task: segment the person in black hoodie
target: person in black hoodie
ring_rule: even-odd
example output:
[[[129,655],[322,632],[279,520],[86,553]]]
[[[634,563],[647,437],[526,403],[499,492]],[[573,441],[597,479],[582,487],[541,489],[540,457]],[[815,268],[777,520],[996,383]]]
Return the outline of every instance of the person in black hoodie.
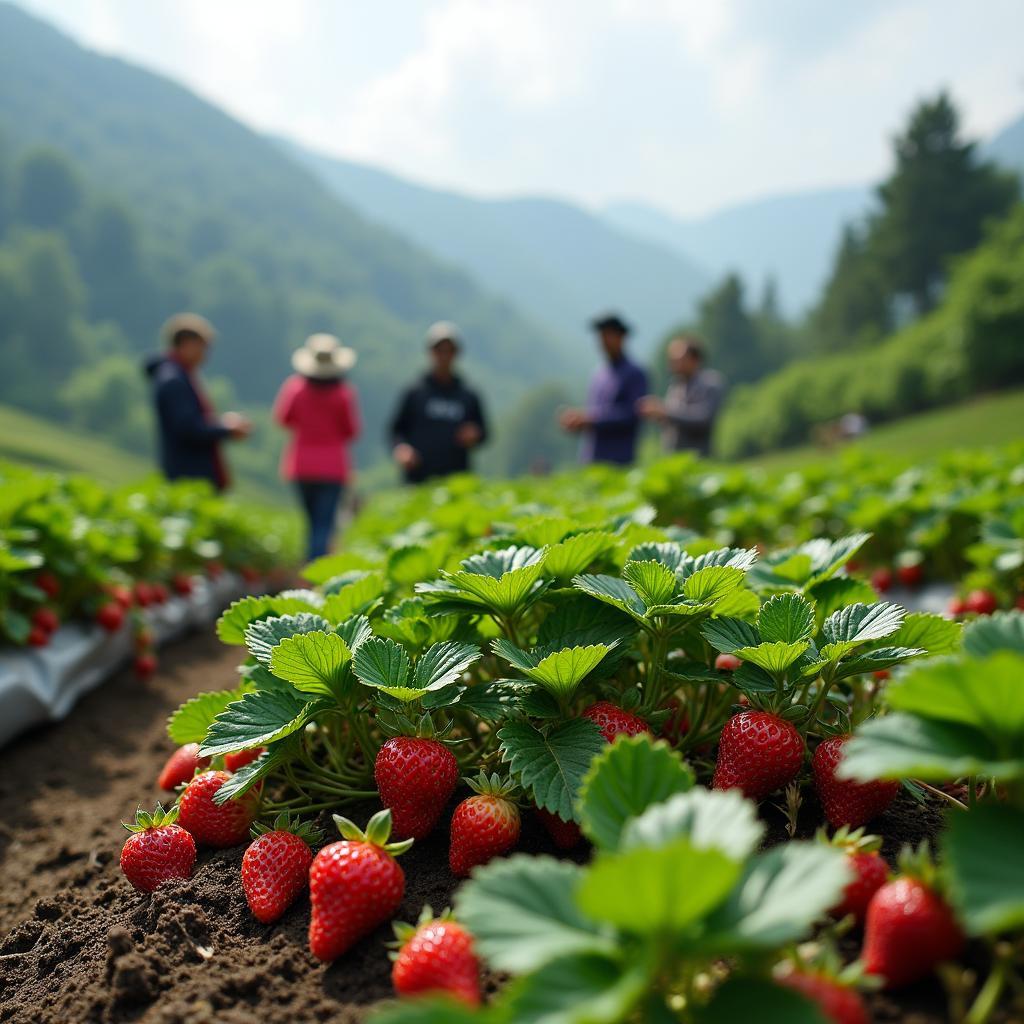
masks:
[[[431,365],[429,371],[403,393],[390,424],[390,437],[394,459],[400,468],[406,482],[413,483],[468,470],[470,466],[470,451],[487,440],[487,427],[481,400],[454,372],[454,364],[461,348],[461,338],[456,325],[439,321],[429,328],[426,339]]]
[[[197,373],[216,334],[211,324],[202,316],[186,313],[173,316],[164,326],[162,333],[167,345],[167,352],[146,361],[145,370],[151,382],[159,435],[159,458],[164,475],[170,480],[185,478],[209,480],[221,492],[229,486],[230,478],[220,443],[227,439],[244,439],[251,431],[251,422],[240,413],[231,412],[218,416],[199,382]]]

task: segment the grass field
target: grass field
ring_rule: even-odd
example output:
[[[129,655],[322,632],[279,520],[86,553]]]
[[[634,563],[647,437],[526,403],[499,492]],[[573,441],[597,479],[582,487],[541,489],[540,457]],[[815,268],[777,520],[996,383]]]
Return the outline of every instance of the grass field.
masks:
[[[925,459],[956,448],[977,448],[1024,439],[1024,389],[976,398],[955,406],[919,414],[886,424],[872,430],[861,440],[842,449],[870,453],[875,452],[904,457]],[[771,453],[747,460],[743,464],[775,470],[796,469],[834,457],[835,452],[809,445]]]

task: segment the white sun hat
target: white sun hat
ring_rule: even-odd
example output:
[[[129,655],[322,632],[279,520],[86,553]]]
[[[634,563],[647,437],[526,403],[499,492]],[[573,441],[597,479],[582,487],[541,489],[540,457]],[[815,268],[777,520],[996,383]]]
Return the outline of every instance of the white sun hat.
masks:
[[[352,368],[356,364],[357,355],[353,349],[342,345],[337,337],[324,333],[317,333],[308,337],[304,345],[293,353],[292,365],[299,374],[313,379],[329,379],[339,376]]]

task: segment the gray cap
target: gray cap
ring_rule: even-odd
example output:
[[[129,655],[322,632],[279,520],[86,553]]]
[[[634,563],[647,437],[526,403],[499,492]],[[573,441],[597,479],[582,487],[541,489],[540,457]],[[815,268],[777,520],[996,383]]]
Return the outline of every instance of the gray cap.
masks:
[[[457,325],[449,321],[438,321],[431,325],[426,334],[426,342],[428,347],[433,347],[442,341],[446,340],[450,341],[457,346],[461,346],[462,342],[461,333]]]

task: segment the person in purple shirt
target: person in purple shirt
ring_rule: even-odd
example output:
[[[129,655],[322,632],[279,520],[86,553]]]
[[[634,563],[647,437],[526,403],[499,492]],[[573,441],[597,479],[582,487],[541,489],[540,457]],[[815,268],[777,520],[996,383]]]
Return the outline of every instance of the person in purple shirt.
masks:
[[[585,463],[602,462],[626,465],[633,462],[640,423],[637,405],[648,389],[647,375],[643,369],[629,359],[625,352],[625,343],[631,328],[618,315],[608,314],[592,320],[591,327],[596,331],[607,361],[591,378],[586,409],[565,409],[559,417],[564,430],[582,435],[580,459]]]

